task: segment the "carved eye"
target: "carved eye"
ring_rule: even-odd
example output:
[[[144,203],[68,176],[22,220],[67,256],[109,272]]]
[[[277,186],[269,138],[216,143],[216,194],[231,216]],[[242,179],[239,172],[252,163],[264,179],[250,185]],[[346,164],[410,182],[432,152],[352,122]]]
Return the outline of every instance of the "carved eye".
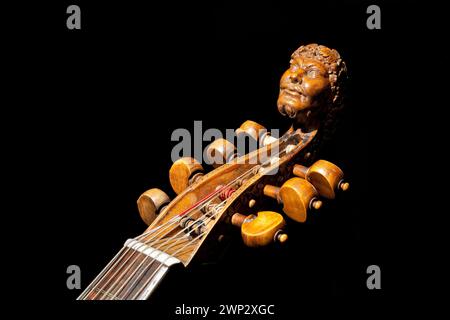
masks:
[[[312,69],[307,72],[307,76],[311,78],[315,78],[319,76],[320,76],[320,71],[315,69]]]

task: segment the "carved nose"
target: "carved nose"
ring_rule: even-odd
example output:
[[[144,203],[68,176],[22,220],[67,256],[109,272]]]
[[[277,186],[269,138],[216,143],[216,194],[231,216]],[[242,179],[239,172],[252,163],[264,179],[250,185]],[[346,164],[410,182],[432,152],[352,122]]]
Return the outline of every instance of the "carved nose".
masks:
[[[304,70],[297,70],[299,71],[292,72],[289,77],[293,83],[300,83],[302,79],[303,71]]]

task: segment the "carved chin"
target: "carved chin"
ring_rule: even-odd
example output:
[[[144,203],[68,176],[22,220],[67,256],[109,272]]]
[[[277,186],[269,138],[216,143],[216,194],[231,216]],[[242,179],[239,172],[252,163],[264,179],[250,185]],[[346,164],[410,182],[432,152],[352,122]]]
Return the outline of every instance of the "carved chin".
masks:
[[[295,95],[282,90],[280,92],[277,104],[280,113],[284,114],[292,118],[294,118],[298,112],[308,108],[312,105],[310,99],[302,95]]]

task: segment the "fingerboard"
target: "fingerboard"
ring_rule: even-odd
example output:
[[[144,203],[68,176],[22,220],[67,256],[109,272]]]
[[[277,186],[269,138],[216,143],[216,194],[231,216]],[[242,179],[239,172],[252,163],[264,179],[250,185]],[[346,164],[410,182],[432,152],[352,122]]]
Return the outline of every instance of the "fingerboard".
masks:
[[[147,299],[165,276],[171,265],[181,262],[178,259],[135,240],[128,240],[121,251],[92,283],[80,296],[78,300],[143,300]]]

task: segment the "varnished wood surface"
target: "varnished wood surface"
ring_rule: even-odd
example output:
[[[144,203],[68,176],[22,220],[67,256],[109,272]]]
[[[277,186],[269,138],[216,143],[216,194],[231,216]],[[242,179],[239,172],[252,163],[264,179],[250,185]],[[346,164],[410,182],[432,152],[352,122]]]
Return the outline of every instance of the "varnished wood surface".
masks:
[[[342,170],[337,166],[329,161],[323,160],[317,160],[310,168],[297,164],[293,167],[293,174],[297,176],[301,177],[307,180],[312,183],[322,197],[329,199],[334,199],[336,195],[335,191],[339,190],[346,191],[349,187],[349,183],[344,181],[343,180],[344,174]]]
[[[238,139],[242,137],[242,135],[246,134],[251,137],[255,140],[259,140],[260,137],[262,133],[267,131],[265,127],[251,120],[247,120],[235,131],[238,138]]]
[[[191,157],[184,157],[174,162],[169,171],[169,180],[172,187],[176,194],[180,193],[189,186],[190,180],[195,173],[202,172],[204,171],[202,165],[195,159]]]
[[[258,212],[256,217],[250,221],[243,223],[241,229],[241,233],[243,240],[246,246],[253,247],[265,246],[274,241],[274,237],[277,232],[281,230],[286,225],[285,221],[281,215],[275,212],[271,211],[261,211],[263,212]]]
[[[316,200],[318,196],[317,192],[313,185],[307,181],[303,179],[295,177],[288,180],[284,183],[280,189],[280,195],[279,195],[283,202],[283,211],[291,218],[296,221],[301,222],[306,222],[308,212],[313,204],[312,201]]]
[[[235,155],[236,149],[235,145],[226,139],[221,138],[215,140],[206,148],[205,153],[207,155],[207,159],[214,167],[218,167],[226,163],[231,160],[231,158]]]
[[[149,226],[155,219],[157,214],[162,207],[170,202],[170,199],[166,193],[161,190],[157,188],[152,188],[143,193],[137,200],[138,210],[141,217],[144,222]]]

